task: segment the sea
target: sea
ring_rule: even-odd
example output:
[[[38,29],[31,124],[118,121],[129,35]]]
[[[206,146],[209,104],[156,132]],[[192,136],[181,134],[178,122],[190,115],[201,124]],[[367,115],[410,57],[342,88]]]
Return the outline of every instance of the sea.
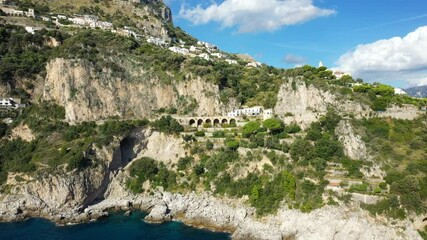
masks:
[[[30,219],[25,221],[12,223],[0,223],[0,240],[95,240],[150,240],[220,240],[231,239],[230,234],[207,231],[187,226],[179,222],[169,222],[161,224],[148,224],[143,221],[146,214],[142,212],[133,212],[130,216],[126,216],[122,213],[116,213],[112,214],[108,217],[92,223],[60,227],[49,221],[42,219]]]

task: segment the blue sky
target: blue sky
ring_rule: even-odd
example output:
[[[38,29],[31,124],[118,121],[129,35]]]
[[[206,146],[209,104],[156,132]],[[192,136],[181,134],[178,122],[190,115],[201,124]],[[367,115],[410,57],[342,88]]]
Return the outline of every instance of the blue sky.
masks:
[[[281,68],[288,68],[303,64],[317,65],[322,60],[327,67],[336,67],[371,82],[378,81],[401,87],[412,85],[427,84],[427,28],[421,28],[427,25],[427,0],[257,0],[224,0],[206,1],[188,0],[184,1],[170,0],[166,2],[173,11],[175,24],[199,39],[217,45],[224,51],[235,53],[248,53],[258,61]]]

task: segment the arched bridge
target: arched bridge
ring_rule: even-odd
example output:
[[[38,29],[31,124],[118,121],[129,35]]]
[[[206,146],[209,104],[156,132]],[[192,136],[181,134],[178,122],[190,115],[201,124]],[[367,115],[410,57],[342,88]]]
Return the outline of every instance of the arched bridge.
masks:
[[[213,126],[220,126],[223,124],[235,124],[237,123],[236,118],[230,117],[220,116],[216,116],[218,117],[175,117],[175,118],[181,125],[186,126],[197,127],[202,126],[205,124],[210,124]]]

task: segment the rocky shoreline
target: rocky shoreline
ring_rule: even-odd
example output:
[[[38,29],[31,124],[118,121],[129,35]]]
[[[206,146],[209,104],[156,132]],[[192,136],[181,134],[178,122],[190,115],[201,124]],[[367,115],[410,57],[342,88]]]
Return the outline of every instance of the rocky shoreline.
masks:
[[[232,239],[258,239],[262,240],[303,239],[387,239],[401,239],[422,240],[409,221],[398,227],[380,223],[358,208],[349,206],[328,206],[309,213],[303,213],[298,210],[280,209],[276,215],[262,218],[256,218],[254,209],[246,206],[242,201],[227,199],[219,199],[208,193],[198,194],[194,193],[184,194],[165,192],[158,190],[151,194],[135,195],[127,191],[123,186],[124,177],[120,173],[118,177],[114,177],[105,194],[105,199],[84,209],[51,209],[35,197],[31,199],[27,196],[1,196],[0,201],[0,221],[16,221],[31,217],[40,217],[48,219],[60,225],[84,223],[97,220],[108,215],[108,211],[115,210],[123,210],[127,211],[140,210],[148,213],[145,220],[150,223],[161,223],[167,221],[180,221],[187,225],[219,232],[226,232],[232,234]]]

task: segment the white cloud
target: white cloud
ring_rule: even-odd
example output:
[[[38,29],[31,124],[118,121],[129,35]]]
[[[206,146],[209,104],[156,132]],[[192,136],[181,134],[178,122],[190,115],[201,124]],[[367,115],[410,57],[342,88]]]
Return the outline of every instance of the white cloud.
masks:
[[[205,24],[211,22],[218,22],[225,28],[233,27],[237,26],[239,32],[249,32],[272,31],[276,30],[284,26],[293,25],[307,21],[322,16],[328,16],[336,12],[330,9],[322,9],[314,6],[312,0],[224,0],[221,4],[213,3],[205,8],[200,5],[190,9],[182,7],[180,11],[180,16],[196,24]]]
[[[284,57],[284,61],[286,64],[290,64],[301,65],[306,61],[304,57],[292,54],[289,54]]]
[[[353,50],[341,56],[338,61],[338,65],[340,69],[351,73],[355,76],[364,78],[369,81],[381,81],[404,80],[411,84],[418,84],[425,81],[427,69],[427,26],[419,28],[402,38],[398,37],[378,41],[368,44],[359,45]]]

